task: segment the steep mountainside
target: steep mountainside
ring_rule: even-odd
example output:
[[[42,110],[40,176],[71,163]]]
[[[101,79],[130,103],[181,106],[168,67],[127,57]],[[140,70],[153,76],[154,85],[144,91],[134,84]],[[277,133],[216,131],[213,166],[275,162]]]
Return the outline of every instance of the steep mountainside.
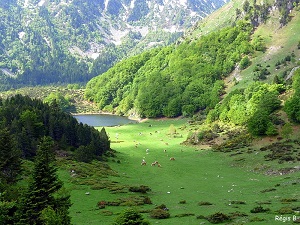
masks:
[[[235,4],[228,3],[231,7],[227,16],[231,19],[215,25],[216,29],[212,31],[206,28],[210,22],[215,22],[216,18],[211,16],[203,23],[199,23],[190,34],[181,39],[177,44],[149,51],[121,62],[102,75],[94,78],[87,85],[86,98],[97,103],[100,109],[123,114],[137,114],[143,117],[158,117],[162,116],[173,117],[181,115],[192,115],[196,112],[201,112],[205,115],[221,101],[225,94],[230,92],[230,88],[236,89],[247,87],[255,81],[259,81],[277,84],[285,84],[291,70],[299,64],[299,23],[299,1],[283,1],[279,0],[267,3],[247,2]],[[278,96],[282,89],[281,85],[268,87],[262,86],[264,91],[269,94]],[[234,118],[231,122],[243,125],[258,107],[257,101],[251,113],[244,118]],[[225,116],[227,112],[221,115],[219,111],[214,111],[214,116]],[[241,100],[236,100],[237,105],[231,103],[232,106],[241,106]],[[231,112],[238,112],[237,108],[232,108]],[[217,16],[220,22],[220,14],[216,11]],[[268,110],[273,112],[277,106]],[[231,106],[224,105],[226,110]],[[277,89],[274,94],[272,89]],[[257,88],[261,86],[256,84]],[[253,92],[252,88],[249,92]]]
[[[0,28],[0,78],[3,88],[10,88],[12,83],[16,86],[20,84],[31,84],[31,85],[60,82],[64,83],[79,82],[86,82],[92,77],[104,72],[115,62],[124,57],[140,52],[146,48],[169,44],[177,39],[185,29],[192,26],[199,20],[224,4],[223,0],[206,1],[196,0],[173,0],[165,1],[157,0],[153,1],[141,0],[91,0],[87,1],[79,0],[18,0],[13,1],[1,1],[0,6],[1,23]]]

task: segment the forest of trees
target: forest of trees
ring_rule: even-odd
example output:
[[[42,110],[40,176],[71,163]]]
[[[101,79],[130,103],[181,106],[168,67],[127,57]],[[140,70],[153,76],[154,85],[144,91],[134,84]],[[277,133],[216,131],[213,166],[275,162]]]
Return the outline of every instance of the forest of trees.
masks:
[[[217,104],[215,108],[208,113],[207,118],[208,123],[218,120],[226,123],[230,123],[236,125],[243,125],[247,127],[250,133],[256,136],[265,135],[276,135],[277,133],[275,126],[282,122],[274,112],[281,107],[281,102],[278,97],[281,92],[285,91],[285,87],[281,84],[268,84],[260,82],[253,82],[251,85],[244,89],[238,89],[228,94],[224,99],[221,104]]]
[[[131,58],[122,61],[102,75],[92,79],[87,85],[85,95],[87,99],[96,102],[101,110],[112,111],[121,114],[125,114],[134,109],[141,117],[158,117],[162,116],[173,117],[180,115],[191,115],[197,111],[212,108],[219,102],[222,94],[224,85],[222,79],[228,75],[235,67],[236,63],[240,63],[243,55],[247,55],[255,50],[250,40],[252,25],[246,21],[239,21],[236,26],[225,28],[217,32],[212,33],[197,40],[192,42],[188,42],[152,50]]]
[[[52,4],[41,6],[22,7],[21,3],[16,1],[11,1],[8,3],[0,3],[0,10],[1,19],[0,30],[0,90],[6,90],[31,85],[61,84],[76,83],[86,83],[93,77],[105,72],[118,61],[130,55],[139,53],[148,47],[148,43],[157,43],[157,45],[165,45],[175,41],[181,34],[181,32],[172,33],[164,31],[161,29],[149,32],[144,41],[141,41],[142,37],[140,32],[130,32],[122,38],[122,44],[118,45],[114,44],[111,40],[107,40],[107,36],[111,35],[110,26],[114,26],[118,23],[114,20],[108,21],[100,19],[104,8],[104,1],[90,0],[89,2],[79,0],[73,1],[68,4],[61,4],[61,1],[56,1]],[[89,54],[98,53],[99,57],[95,59],[87,56],[87,51]],[[122,4],[117,1],[110,1],[109,8],[113,8],[116,4]],[[131,20],[136,20],[138,16],[139,12],[134,12]],[[38,4],[37,0],[34,4]]]
[[[65,225],[70,224],[70,218],[68,215],[68,209],[71,205],[68,193],[64,192],[63,185],[58,179],[56,174],[55,157],[61,156],[84,162],[89,162],[95,159],[101,160],[103,155],[110,150],[110,141],[104,127],[100,132],[94,128],[80,123],[72,116],[62,111],[56,101],[46,104],[39,100],[20,95],[16,95],[7,99],[0,99],[0,224],[17,224],[21,225],[38,224],[50,224]],[[22,165],[25,160],[34,162],[32,170],[25,169]],[[33,174],[29,179],[28,174]]]
[[[40,100],[32,99],[26,96],[17,95],[8,99],[0,101],[0,129],[7,130],[20,153],[23,158],[30,158],[36,155],[37,145],[41,138],[45,136],[51,137],[58,149],[60,149],[73,152],[73,151],[77,152],[79,148],[89,149],[89,152],[95,157],[100,156],[110,149],[110,144],[104,128],[100,132],[94,128],[80,123],[72,116],[61,111],[61,109],[55,100],[49,104],[51,105],[45,104]]]

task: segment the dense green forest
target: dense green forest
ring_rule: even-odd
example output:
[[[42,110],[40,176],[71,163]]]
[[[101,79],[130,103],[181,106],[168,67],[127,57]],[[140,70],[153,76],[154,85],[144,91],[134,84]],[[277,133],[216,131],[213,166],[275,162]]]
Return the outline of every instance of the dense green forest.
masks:
[[[35,156],[39,141],[42,137],[47,136],[51,137],[55,143],[58,149],[63,149],[67,152],[70,151],[76,154],[81,154],[80,151],[90,152],[86,155],[100,156],[110,149],[109,141],[104,128],[101,132],[92,127],[80,123],[72,116],[63,112],[59,106],[55,101],[51,102],[50,105],[44,103],[40,100],[32,99],[28,97],[24,97],[20,95],[17,95],[5,100],[0,101],[1,106],[0,111],[0,124],[1,130],[6,130],[10,133],[10,138],[15,142],[16,146],[20,153],[20,157],[29,158]]]
[[[91,80],[87,85],[85,96],[89,100],[95,101],[99,106],[99,108],[108,111],[113,111],[122,114],[126,114],[130,109],[134,109],[137,113],[143,117],[157,117],[161,116],[174,117],[180,115],[191,115],[197,111],[207,108],[212,108],[220,101],[220,97],[223,91],[223,84],[222,79],[230,73],[241,60],[243,55],[249,54],[255,51],[254,45],[250,41],[250,36],[253,28],[250,22],[244,21],[239,21],[236,26],[225,28],[218,32],[215,32],[203,37],[196,41],[183,43],[149,51],[135,57],[132,57],[119,63],[107,72]]]
[[[100,132],[94,128],[77,122],[75,118],[68,114],[63,112],[57,103],[53,101],[49,104],[45,104],[40,100],[32,99],[21,95],[17,95],[0,101],[0,144],[1,148],[0,155],[0,224],[70,224],[70,219],[68,215],[68,209],[71,205],[68,194],[63,191],[63,185],[58,179],[56,173],[55,159],[57,156],[69,158],[84,162],[89,162],[95,159],[101,159],[102,155],[110,150],[110,142],[104,127]],[[33,160],[34,164],[28,163]],[[32,177],[27,176],[32,173]]]

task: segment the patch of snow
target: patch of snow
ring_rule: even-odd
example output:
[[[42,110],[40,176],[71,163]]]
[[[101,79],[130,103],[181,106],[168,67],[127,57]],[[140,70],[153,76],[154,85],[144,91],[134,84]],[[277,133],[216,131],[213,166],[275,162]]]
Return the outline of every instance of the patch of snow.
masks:
[[[41,0],[38,4],[39,7],[40,5],[40,7],[44,5],[46,1],[45,0]]]
[[[190,12],[192,13],[190,13],[192,17],[197,16],[197,13],[193,11]]]
[[[176,26],[174,25],[168,28],[164,28],[163,30],[167,32],[175,33],[176,32],[180,32],[181,30]]]
[[[90,57],[95,60],[95,59],[99,57],[100,54],[98,53],[92,53]]]
[[[0,68],[0,69],[4,74],[8,76],[13,77],[15,78],[16,76],[17,75],[12,72],[7,68]]]
[[[184,6],[187,6],[187,0],[179,0],[179,3]]]
[[[25,0],[23,7],[26,8],[28,7],[28,4],[29,0]]]
[[[49,40],[48,41],[47,37],[42,38],[45,40],[49,48],[51,48],[51,44]]]
[[[105,6],[104,11],[107,11],[107,8],[109,0],[105,0],[104,4]]]
[[[132,0],[130,3],[130,8],[133,9],[135,5],[135,0]]]
[[[162,5],[157,6],[159,7],[159,11],[162,12],[164,8],[164,6]]]
[[[21,39],[25,36],[26,33],[22,31],[23,32],[19,32],[18,34],[20,40]]]

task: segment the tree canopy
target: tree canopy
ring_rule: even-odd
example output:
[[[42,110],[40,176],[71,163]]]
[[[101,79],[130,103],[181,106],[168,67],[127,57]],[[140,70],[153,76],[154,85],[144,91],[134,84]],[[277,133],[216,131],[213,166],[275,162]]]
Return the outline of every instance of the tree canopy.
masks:
[[[214,105],[220,101],[220,96],[223,90],[222,78],[226,77],[234,68],[236,63],[240,62],[243,55],[248,54],[254,50],[250,41],[250,36],[252,29],[251,24],[245,21],[239,21],[236,26],[225,28],[221,30],[202,37],[197,40],[190,42],[186,41],[178,45],[173,45],[162,48],[154,49],[123,61],[119,63],[105,73],[92,79],[87,85],[85,95],[86,99],[96,102],[100,109],[116,112],[120,114],[126,114],[133,108],[143,117],[156,117],[163,116],[174,117],[180,115],[191,115],[196,111],[214,107]]]

